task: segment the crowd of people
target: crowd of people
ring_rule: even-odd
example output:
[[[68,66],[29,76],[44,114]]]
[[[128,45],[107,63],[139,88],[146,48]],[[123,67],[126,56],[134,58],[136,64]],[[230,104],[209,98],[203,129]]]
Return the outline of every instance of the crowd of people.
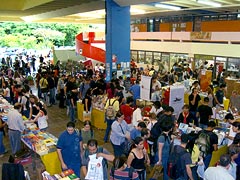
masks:
[[[230,101],[230,112],[224,117],[230,128],[230,132],[224,138],[228,139],[229,153],[222,155],[216,167],[209,167],[213,152],[218,150],[218,136],[213,132],[217,123],[212,118],[212,107],[222,107],[226,86],[223,78],[216,93],[213,93],[213,86],[208,86],[207,95],[202,101],[199,94],[200,90],[198,75],[187,66],[182,72],[178,69],[183,67],[180,61],[172,67],[171,71],[163,74],[152,67],[140,70],[132,59],[131,63],[131,77],[122,77],[114,78],[109,82],[105,82],[105,71],[103,66],[98,64],[94,67],[86,66],[84,74],[76,74],[72,75],[60,74],[59,68],[50,69],[39,68],[36,76],[37,96],[33,95],[27,82],[20,75],[20,81],[15,74],[22,74],[17,70],[13,71],[14,75],[10,78],[5,70],[2,74],[0,84],[3,89],[2,96],[10,103],[14,104],[14,110],[8,114],[8,130],[13,155],[20,149],[20,140],[21,134],[24,130],[22,115],[29,119],[24,123],[33,122],[43,131],[47,131],[47,113],[46,108],[55,105],[59,101],[58,108],[66,108],[70,120],[67,124],[66,130],[60,135],[57,146],[58,155],[63,170],[71,168],[79,177],[86,176],[90,159],[88,155],[97,154],[96,157],[102,157],[103,175],[105,180],[109,175],[111,179],[146,179],[146,169],[150,166],[163,166],[163,180],[172,179],[183,180],[187,179],[196,180],[202,178],[207,180],[222,179],[239,179],[240,169],[240,122],[235,121],[234,114],[240,111],[240,104],[238,91],[233,91]],[[85,121],[83,129],[79,130],[75,128],[76,101],[80,98],[84,106],[84,114],[91,114],[93,96],[106,95],[104,102],[105,120],[107,128],[103,139],[105,143],[111,143],[113,150],[113,155],[106,149],[98,145],[91,123],[91,118]],[[187,90],[191,92],[188,98],[188,102],[182,108],[182,112],[175,112],[174,108],[169,105],[170,86],[176,82],[183,82]],[[140,104],[141,75],[152,76],[151,89],[151,105]],[[192,132],[188,134],[178,131],[178,126],[181,122],[194,128],[198,127],[203,129],[197,133]],[[173,174],[170,166],[172,159],[176,160],[177,173]],[[192,86],[186,81],[190,78],[196,78]],[[4,155],[5,149],[1,142],[0,154]],[[109,173],[108,161],[113,162],[113,166]],[[5,125],[5,121],[1,121],[1,128]],[[201,167],[204,173],[197,173]],[[211,173],[217,171],[222,173]]]

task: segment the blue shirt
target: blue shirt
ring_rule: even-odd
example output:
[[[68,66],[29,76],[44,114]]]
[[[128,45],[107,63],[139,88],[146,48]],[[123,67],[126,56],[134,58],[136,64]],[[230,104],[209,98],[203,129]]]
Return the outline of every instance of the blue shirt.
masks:
[[[140,99],[140,85],[138,84],[136,84],[132,86],[131,85],[130,90],[133,94],[133,99],[136,99],[134,100],[139,99]]]
[[[118,121],[114,121],[111,127],[112,132],[111,130],[110,138],[111,142],[115,145],[120,145],[125,142],[125,137],[127,132],[128,134],[129,130],[129,127],[125,120],[123,120],[120,124]],[[121,128],[122,126],[122,130]]]
[[[141,137],[141,131],[140,131],[135,128],[133,128],[130,132],[130,136],[133,141],[136,137]]]
[[[77,164],[81,165],[81,154],[80,143],[82,140],[82,138],[79,133],[79,136],[75,130],[73,133],[74,134],[69,134],[66,129],[60,136],[57,143],[57,149],[61,149],[62,157],[64,162],[67,166],[70,164]]]

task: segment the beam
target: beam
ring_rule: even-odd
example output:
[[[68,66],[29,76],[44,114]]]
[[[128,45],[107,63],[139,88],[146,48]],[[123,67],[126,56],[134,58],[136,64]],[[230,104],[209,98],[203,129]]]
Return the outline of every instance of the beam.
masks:
[[[40,21],[46,19],[54,18],[59,17],[61,17],[74,14],[86,12],[93,11],[106,8],[105,7],[105,2],[101,1],[94,1],[96,2],[84,3],[82,5],[78,5],[70,7],[64,8],[57,10],[48,12],[35,15],[21,17],[24,21],[29,22]]]

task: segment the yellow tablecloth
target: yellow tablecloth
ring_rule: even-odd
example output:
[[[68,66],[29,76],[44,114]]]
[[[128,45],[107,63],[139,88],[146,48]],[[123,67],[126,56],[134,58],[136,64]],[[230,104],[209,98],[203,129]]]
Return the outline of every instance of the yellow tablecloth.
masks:
[[[91,117],[91,122],[93,126],[99,129],[106,129],[106,123],[104,123],[105,119],[105,115],[104,111],[98,110],[100,109],[92,108]],[[84,112],[83,104],[81,102],[77,102],[77,109],[78,119],[83,122],[84,121],[83,116],[83,110]]]
[[[48,154],[41,156],[41,159],[44,165],[45,165],[46,171],[50,173],[52,175],[56,174],[60,174],[62,172],[61,168],[61,164],[59,160],[57,152],[55,151],[56,152],[52,152]]]
[[[216,166],[214,165],[218,162],[216,161],[219,161],[221,155],[226,154],[228,150],[228,146],[226,145],[225,145],[221,147],[216,151],[213,151],[211,160],[209,166]]]

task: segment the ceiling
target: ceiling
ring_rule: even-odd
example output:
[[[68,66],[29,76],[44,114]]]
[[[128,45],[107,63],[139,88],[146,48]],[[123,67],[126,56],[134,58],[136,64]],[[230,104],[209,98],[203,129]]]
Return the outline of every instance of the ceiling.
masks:
[[[9,0],[5,0],[0,3],[0,21],[35,22],[75,23],[87,23],[92,24],[96,23],[101,24],[105,23],[105,10],[104,12],[105,4],[105,0]],[[181,15],[199,15],[203,14],[224,13],[237,13],[240,9],[240,0],[204,0],[207,1],[213,1],[221,4],[221,7],[215,7],[208,5],[204,5],[197,2],[197,0],[113,0],[121,6],[131,6],[131,18],[154,17],[164,16]],[[177,11],[164,8],[155,7],[155,3],[160,3],[163,4],[172,5],[180,7],[182,9]]]

